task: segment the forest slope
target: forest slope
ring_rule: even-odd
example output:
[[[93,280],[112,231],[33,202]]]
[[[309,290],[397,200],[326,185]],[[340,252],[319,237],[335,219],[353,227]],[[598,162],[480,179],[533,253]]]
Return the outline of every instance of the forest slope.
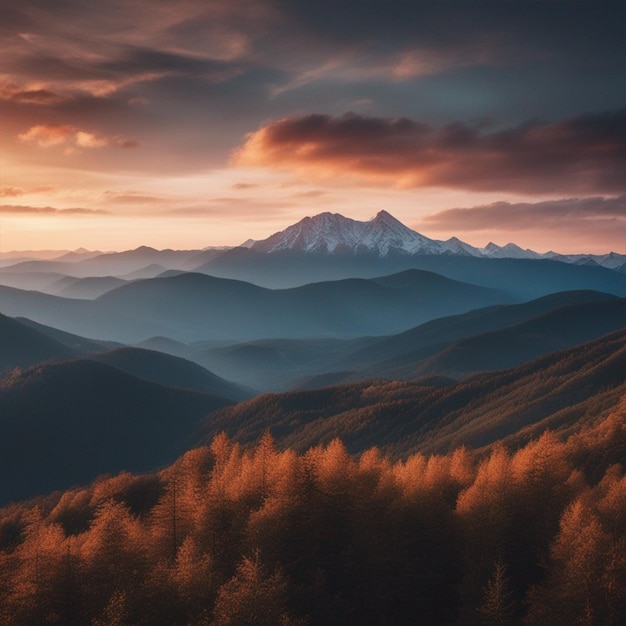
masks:
[[[510,370],[476,374],[456,383],[448,380],[441,384],[428,379],[410,382],[376,380],[306,391],[262,395],[241,404],[219,410],[204,421],[205,434],[210,437],[223,430],[239,441],[255,441],[267,428],[284,445],[300,450],[340,437],[351,452],[363,451],[374,444],[390,454],[401,456],[414,452],[447,452],[463,445],[478,448],[512,436],[524,441],[548,428],[559,430],[577,428],[605,414],[626,391],[626,329],[566,350],[555,352]]]

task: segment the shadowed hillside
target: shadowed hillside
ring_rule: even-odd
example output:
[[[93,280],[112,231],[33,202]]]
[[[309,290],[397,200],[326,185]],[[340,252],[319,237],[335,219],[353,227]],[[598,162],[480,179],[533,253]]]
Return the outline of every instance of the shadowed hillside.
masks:
[[[23,324],[18,321],[0,314],[0,344],[2,348],[0,352],[0,374],[8,369],[16,367],[25,367],[43,361],[51,359],[65,360],[76,355],[75,350],[38,331]]]
[[[37,366],[4,378],[0,383],[0,421],[2,433],[0,440],[0,501],[14,500],[88,481],[105,472],[150,470],[171,461],[193,442],[192,436],[202,417],[216,408],[227,404],[228,400],[202,393],[165,387],[138,379],[107,365],[86,359]]]
[[[191,345],[186,348],[189,357],[221,375],[267,391],[283,391],[379,377],[394,379],[409,379],[434,373],[457,377],[476,371],[511,367],[552,351],[572,346],[626,326],[626,301],[611,295],[588,291],[555,293],[523,304],[492,306],[431,321],[399,334],[382,337],[365,337],[348,340],[331,339],[301,340],[294,339],[262,340],[200,350]]]
[[[514,325],[492,332],[475,335],[450,344],[442,349],[440,344],[412,352],[405,352],[395,359],[390,359],[358,371],[358,378],[379,376],[397,379],[409,379],[424,375],[439,374],[458,378],[473,372],[510,368],[551,352],[576,345],[616,330],[626,327],[626,299],[609,299],[598,302],[590,302],[560,307]]]
[[[254,395],[254,392],[217,376],[204,368],[187,360],[152,350],[148,350],[137,348],[126,347],[99,353],[91,356],[90,358],[114,367],[134,376],[163,385],[194,390],[237,401],[247,399]]]

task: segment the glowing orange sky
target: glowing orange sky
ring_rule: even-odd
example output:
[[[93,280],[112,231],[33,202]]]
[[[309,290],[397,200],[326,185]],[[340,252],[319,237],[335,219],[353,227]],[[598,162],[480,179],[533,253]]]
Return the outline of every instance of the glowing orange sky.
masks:
[[[308,215],[331,210],[362,221],[383,208],[427,236],[444,240],[454,235],[474,245],[512,242],[541,251],[590,252],[626,251],[626,149],[624,101],[624,6],[614,2],[601,12],[583,3],[473,3],[469,28],[467,3],[446,3],[445,17],[436,3],[412,8],[400,2],[373,3],[367,12],[357,0],[331,5],[325,1],[288,4],[273,0],[189,1],[172,5],[140,0],[134,3],[69,0],[56,7],[43,0],[29,0],[4,9],[0,38],[0,251],[23,249],[125,249],[148,245],[159,248],[200,248],[213,245],[236,245],[248,238],[263,238]]]

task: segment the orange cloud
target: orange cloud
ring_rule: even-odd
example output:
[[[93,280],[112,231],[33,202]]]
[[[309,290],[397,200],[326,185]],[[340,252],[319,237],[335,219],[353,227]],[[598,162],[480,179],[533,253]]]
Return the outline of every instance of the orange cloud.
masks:
[[[78,146],[89,148],[97,148],[106,146],[109,142],[107,138],[103,137],[99,137],[92,133],[84,131],[77,131],[75,134],[75,141]]]
[[[0,86],[0,100],[5,100],[22,104],[47,105],[57,104],[64,101],[66,98],[49,89],[38,87],[21,87],[14,83],[2,83]]]
[[[70,125],[50,123],[32,126],[24,133],[17,135],[21,142],[33,143],[41,147],[47,148],[64,144],[66,145],[65,154],[71,154],[75,151],[74,147],[94,149],[105,147],[111,144],[121,148],[133,148],[139,145],[137,141],[117,136],[107,137],[83,130]]]
[[[48,193],[56,190],[56,188],[51,186],[41,186],[33,188],[25,189],[21,187],[6,187],[0,188],[0,197],[18,197],[29,194]]]
[[[109,213],[107,211],[101,210],[82,208],[78,208],[58,209],[50,206],[42,207],[37,207],[21,205],[0,205],[0,214],[40,215],[104,215]]]
[[[4,187],[0,189],[0,197],[18,197],[23,195],[27,192],[22,188],[14,187]]]
[[[575,198],[545,201],[534,203],[518,203],[500,202],[468,208],[457,208],[449,209],[424,217],[423,222],[430,226],[456,230],[473,231],[493,229],[531,229],[557,227],[565,223],[570,225],[576,223],[582,227],[601,222],[613,228],[619,228],[626,233],[626,195],[613,198],[594,197],[590,198]]]
[[[626,121],[626,109],[597,115],[586,115],[552,124],[537,123],[486,133],[460,122],[437,127],[404,118],[389,119],[348,113],[341,116],[315,115],[287,118],[271,123],[248,135],[244,145],[233,154],[233,164],[247,166],[261,166],[298,171],[317,177],[355,176],[376,183],[410,188],[425,187],[458,188],[477,191],[512,191],[524,193],[568,192],[617,193],[626,191],[626,137],[623,132]]]
[[[41,147],[49,147],[65,143],[72,137],[75,132],[75,127],[68,125],[50,123],[33,126],[24,133],[17,136],[22,142],[35,143]]]

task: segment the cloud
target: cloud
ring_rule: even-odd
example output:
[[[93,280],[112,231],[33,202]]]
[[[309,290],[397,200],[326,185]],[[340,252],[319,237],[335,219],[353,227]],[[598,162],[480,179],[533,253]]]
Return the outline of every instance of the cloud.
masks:
[[[24,88],[12,83],[4,83],[0,85],[0,100],[4,100],[22,104],[45,105],[53,105],[65,101],[65,97],[48,89],[36,87],[28,88]]]
[[[133,192],[122,192],[124,193],[109,191],[107,191],[103,194],[105,202],[125,205],[129,204],[136,205],[140,205],[161,204],[168,201],[168,200],[160,196],[146,194]]]
[[[455,208],[442,211],[423,218],[423,222],[432,227],[454,230],[473,231],[496,229],[538,229],[546,227],[557,227],[563,224],[570,226],[575,222],[585,225],[594,222],[612,223],[621,222],[621,227],[626,229],[626,195],[613,198],[604,198],[600,197],[567,199],[530,203],[518,203],[500,202],[468,208]]]
[[[108,211],[83,208],[77,208],[59,209],[47,206],[45,207],[38,207],[19,205],[0,205],[0,213],[7,214],[43,215],[52,215],[56,216],[71,215],[101,215],[108,214]]]
[[[83,131],[77,131],[75,134],[75,141],[78,146],[89,148],[97,148],[106,146],[109,142],[107,138],[103,137],[99,137],[91,133]]]
[[[482,191],[510,191],[525,193],[570,192],[615,193],[626,191],[626,109],[613,112],[585,115],[554,123],[532,122],[520,126],[487,132],[467,124],[453,123],[439,127],[405,118],[387,118],[364,116],[352,112],[339,116],[317,114],[287,118],[271,123],[248,135],[244,144],[233,155],[233,164],[296,170],[317,177],[355,176],[376,183],[409,188],[426,187],[443,187]]]
[[[105,147],[109,145],[114,145],[121,148],[133,148],[139,145],[138,141],[126,139],[118,136],[107,137],[79,129],[70,125],[50,123],[32,126],[25,132],[18,135],[19,140],[26,143],[34,143],[40,147],[47,148],[63,144],[71,144],[66,153],[70,154],[73,146],[92,149]]]
[[[46,193],[56,191],[56,187],[50,186],[41,186],[27,189],[20,187],[6,187],[0,188],[0,197],[20,197],[27,194]]]
[[[136,140],[121,139],[117,138],[116,143],[120,148],[127,149],[131,149],[136,148],[140,146],[140,143]]]
[[[49,147],[65,143],[73,136],[76,130],[73,126],[61,124],[56,124],[51,123],[32,126],[25,132],[17,136],[22,142],[35,143],[41,147]]]
[[[19,187],[4,187],[0,189],[0,197],[20,197],[26,193],[24,189]]]

